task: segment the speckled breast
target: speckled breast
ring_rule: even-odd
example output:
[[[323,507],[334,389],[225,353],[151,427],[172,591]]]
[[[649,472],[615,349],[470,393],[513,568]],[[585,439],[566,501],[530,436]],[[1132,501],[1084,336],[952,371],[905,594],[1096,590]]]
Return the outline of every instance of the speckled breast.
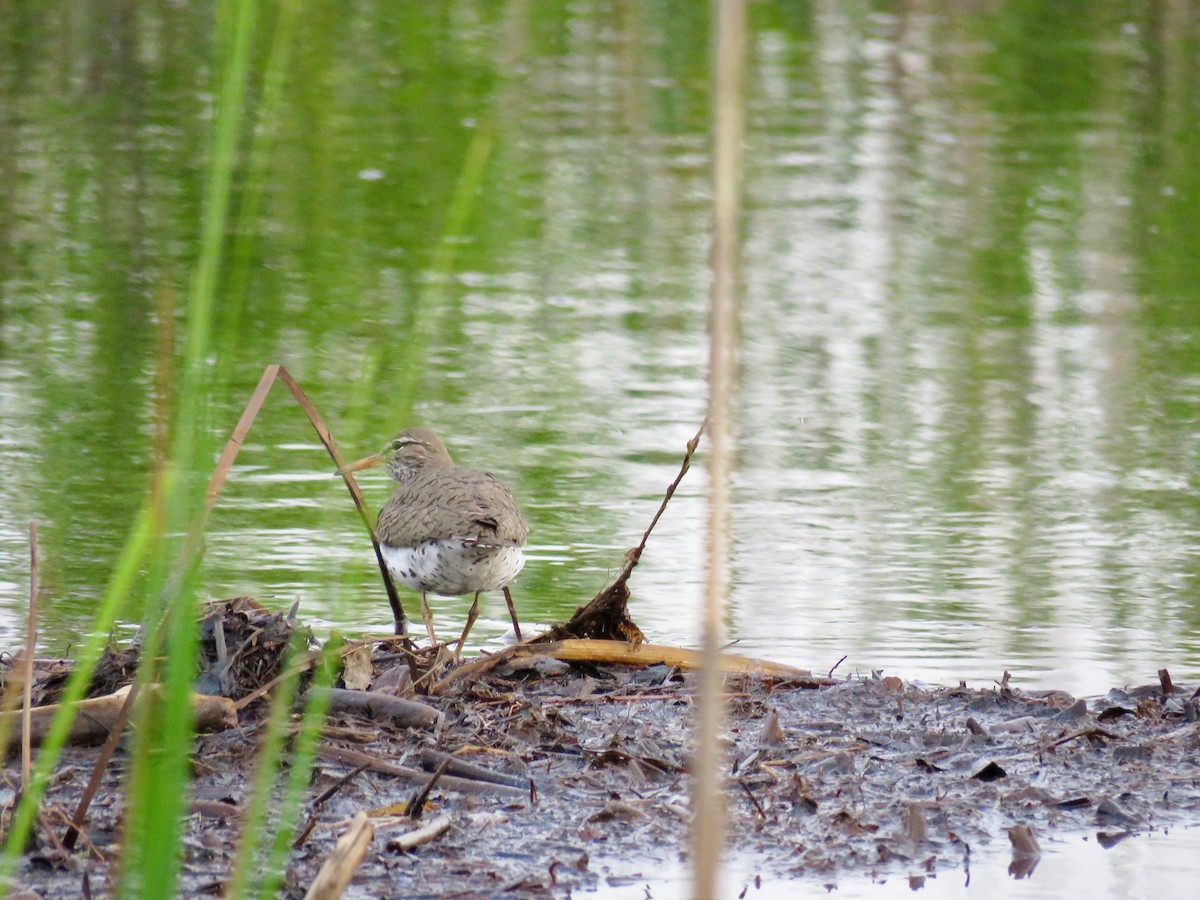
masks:
[[[484,545],[461,539],[428,540],[415,547],[397,547],[382,545],[380,549],[395,579],[415,590],[449,596],[496,590],[504,586],[520,572],[526,562],[520,547]]]

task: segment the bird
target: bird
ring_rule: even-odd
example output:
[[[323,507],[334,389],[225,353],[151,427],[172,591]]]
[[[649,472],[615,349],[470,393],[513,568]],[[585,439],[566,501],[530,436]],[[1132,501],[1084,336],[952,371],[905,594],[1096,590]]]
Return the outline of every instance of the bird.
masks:
[[[422,615],[432,647],[438,646],[426,595],[457,596],[474,593],[474,599],[454,656],[459,657],[478,614],[479,594],[502,588],[518,642],[522,639],[509,585],[526,563],[523,551],[529,528],[510,489],[493,474],[455,464],[441,439],[429,428],[412,427],[399,432],[380,452],[340,468],[340,475],[384,464],[398,485],[378,516],[376,529],[382,556],[394,578],[420,593]]]

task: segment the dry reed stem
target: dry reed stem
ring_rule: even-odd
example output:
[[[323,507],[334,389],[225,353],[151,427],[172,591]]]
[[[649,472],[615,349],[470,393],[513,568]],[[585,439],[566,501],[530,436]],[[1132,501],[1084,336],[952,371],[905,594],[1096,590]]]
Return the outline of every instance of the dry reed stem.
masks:
[[[667,488],[658,508],[642,537],[637,547],[627,552],[627,561],[617,582],[625,581],[639,561],[652,532],[666,509],[680,483],[689,470],[691,461],[708,423],[707,417],[701,424],[694,436],[688,441],[680,469],[675,478]]]
[[[86,818],[87,811],[98,790],[109,763],[120,741],[128,722],[133,703],[139,692],[139,683],[135,680],[126,696],[110,731],[98,755],[87,784],[81,796],[62,841],[67,848],[73,850]]]
[[[333,851],[322,866],[316,878],[305,895],[305,900],[335,900],[343,894],[374,837],[374,827],[365,813],[360,811],[355,816],[349,828],[338,840]]]
[[[345,464],[327,426],[311,401],[282,364],[271,364],[266,367],[214,468],[206,493],[204,513],[195,519],[188,533],[183,558],[187,559],[198,544],[208,514],[213,508],[246,437],[264,403],[276,377],[285,385],[312,425],[318,437],[338,469],[344,468]],[[402,634],[406,617],[396,589],[382,555],[364,497],[351,475],[344,473],[342,475],[360,516],[369,533],[393,613],[397,634]]]
[[[737,298],[740,275],[740,199],[744,132],[745,0],[714,0],[714,21],[716,30],[714,151],[713,158],[713,220],[711,266],[708,421],[710,428],[707,571],[702,638],[702,682],[696,734],[698,753],[692,788],[693,805],[697,812],[693,835],[693,895],[700,900],[708,900],[716,895],[719,863],[724,837],[724,796],[719,778],[723,708],[720,697],[722,677],[719,666],[725,601],[729,586],[731,543],[728,526],[731,505],[732,415],[737,353]]]
[[[639,562],[653,531],[682,480],[689,470],[692,458],[707,427],[707,418],[688,442],[680,468],[675,478],[668,486],[657,510],[637,546],[626,552],[623,567],[617,578],[582,607],[578,608],[567,623],[556,625],[532,641],[556,641],[580,636],[601,637],[638,643],[645,637],[627,615],[627,602],[630,596],[627,583],[634,569]]]
[[[204,509],[193,521],[187,536],[182,559],[189,559],[199,546],[200,536],[247,435],[263,405],[276,378],[283,382],[304,413],[339,470],[344,464],[330,433],[316,408],[298,384],[281,364],[272,364],[265,368],[215,466],[206,491]],[[159,337],[156,355],[155,482],[154,496],[160,496],[161,471],[165,460],[167,441],[166,431],[169,409],[165,399],[169,395],[174,297],[168,288],[160,294],[159,313]],[[122,736],[136,691],[131,692],[100,753],[64,840],[69,846],[73,844],[116,746]],[[360,489],[351,477],[343,476],[358,511],[370,535],[399,631],[404,615],[397,592],[385,564]],[[275,679],[271,684],[238,704],[238,710],[277,684],[282,679]],[[28,741],[31,729],[26,718],[23,740]]]

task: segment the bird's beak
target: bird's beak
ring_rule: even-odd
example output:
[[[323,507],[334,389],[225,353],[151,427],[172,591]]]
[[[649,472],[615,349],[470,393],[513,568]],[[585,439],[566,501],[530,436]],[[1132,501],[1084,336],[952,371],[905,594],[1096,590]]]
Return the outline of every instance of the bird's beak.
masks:
[[[385,463],[385,458],[381,453],[377,453],[344,466],[336,471],[334,475],[345,475]]]

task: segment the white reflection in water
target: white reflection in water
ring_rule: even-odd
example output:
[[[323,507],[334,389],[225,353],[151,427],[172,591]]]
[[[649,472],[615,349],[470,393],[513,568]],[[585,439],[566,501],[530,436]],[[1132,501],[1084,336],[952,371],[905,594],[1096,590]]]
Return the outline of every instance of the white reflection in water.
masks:
[[[962,867],[939,866],[929,873],[919,866],[871,877],[865,874],[774,876],[751,857],[733,855],[724,868],[719,896],[766,899],[838,897],[842,900],[887,900],[900,897],[933,900],[965,897],[974,900],[1056,900],[1069,896],[1085,896],[1099,900],[1157,900],[1195,896],[1195,858],[1200,849],[1200,830],[1175,828],[1128,838],[1105,850],[1093,834],[1052,838],[1040,836],[1042,855],[1032,873],[1018,880],[1009,874],[1010,857],[1007,842],[972,847],[969,873]],[[592,859],[593,869],[612,873],[609,884],[596,891],[598,900],[642,900],[649,890],[657,900],[691,897],[690,871],[684,862]]]

